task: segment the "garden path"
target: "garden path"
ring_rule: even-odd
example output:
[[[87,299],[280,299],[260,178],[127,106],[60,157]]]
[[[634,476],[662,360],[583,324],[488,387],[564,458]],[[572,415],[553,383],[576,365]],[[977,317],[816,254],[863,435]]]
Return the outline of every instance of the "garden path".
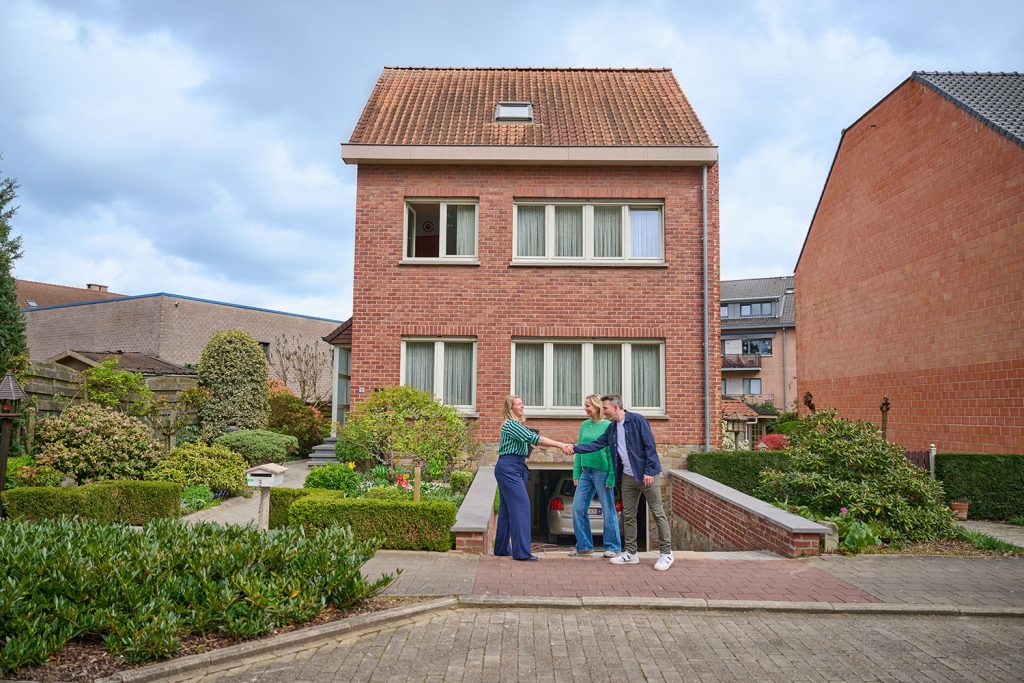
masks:
[[[258,511],[258,495],[253,495],[247,498],[239,496],[227,499],[219,505],[194,513],[183,518],[187,522],[212,522],[228,525],[235,525],[242,526],[256,523]],[[281,463],[287,470],[284,475],[283,488],[301,488],[309,471],[309,459]]]
[[[1013,525],[1004,522],[973,520],[956,522],[966,529],[983,533],[996,538],[1005,542],[1024,547],[1024,526]]]

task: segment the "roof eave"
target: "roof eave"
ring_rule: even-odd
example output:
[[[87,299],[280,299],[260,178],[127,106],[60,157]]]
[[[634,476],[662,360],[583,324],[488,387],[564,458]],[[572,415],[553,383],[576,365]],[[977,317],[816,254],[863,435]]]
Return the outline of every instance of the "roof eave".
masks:
[[[484,165],[572,165],[703,166],[714,165],[718,160],[718,146],[530,146],[490,145],[377,145],[349,143],[341,145],[341,158],[347,164],[461,164]]]

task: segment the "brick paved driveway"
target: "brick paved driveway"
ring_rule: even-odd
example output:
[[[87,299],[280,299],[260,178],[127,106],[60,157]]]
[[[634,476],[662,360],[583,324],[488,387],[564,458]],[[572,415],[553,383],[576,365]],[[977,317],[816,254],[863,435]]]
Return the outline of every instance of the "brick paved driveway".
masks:
[[[867,616],[760,613],[705,613],[633,610],[627,611],[463,608],[432,613],[369,633],[322,641],[216,673],[194,673],[186,680],[302,683],[344,681],[670,681],[692,680],[709,681],[1019,681],[1024,670],[1024,619],[951,617]]]

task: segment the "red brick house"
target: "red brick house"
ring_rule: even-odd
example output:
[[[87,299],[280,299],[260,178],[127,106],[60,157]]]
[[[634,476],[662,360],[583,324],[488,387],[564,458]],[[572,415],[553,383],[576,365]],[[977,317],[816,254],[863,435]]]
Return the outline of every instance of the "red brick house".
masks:
[[[882,397],[889,396],[888,437],[909,449],[924,449],[933,443],[942,451],[1024,453],[1024,73],[937,73],[915,72],[843,133],[796,268],[799,390],[811,392],[817,408],[834,407],[843,415],[879,423]]]
[[[669,69],[556,69],[384,68],[342,156],[346,163],[358,165],[351,351],[351,402],[356,403],[376,387],[404,384],[426,389],[473,418],[492,458],[500,427],[502,401],[511,391],[525,398],[528,424],[557,439],[575,441],[586,394],[619,391],[630,408],[647,416],[670,468],[684,452],[719,443],[719,323],[713,307],[718,298],[719,268],[717,150]],[[564,469],[566,456],[547,450],[533,459]]]

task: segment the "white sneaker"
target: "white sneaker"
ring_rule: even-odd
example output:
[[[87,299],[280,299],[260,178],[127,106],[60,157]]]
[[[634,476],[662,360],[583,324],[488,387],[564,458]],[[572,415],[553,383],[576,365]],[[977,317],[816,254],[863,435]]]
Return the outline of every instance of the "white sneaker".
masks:
[[[620,554],[620,552],[607,550],[609,551],[604,551],[603,555],[602,556],[606,559],[610,559],[616,557]]]
[[[654,567],[655,570],[664,571],[670,568],[674,562],[674,556],[670,553],[668,554],[660,554],[659,558]]]
[[[639,558],[635,553],[623,552],[622,554],[614,557],[608,561],[612,564],[618,565],[631,564],[639,564]]]

